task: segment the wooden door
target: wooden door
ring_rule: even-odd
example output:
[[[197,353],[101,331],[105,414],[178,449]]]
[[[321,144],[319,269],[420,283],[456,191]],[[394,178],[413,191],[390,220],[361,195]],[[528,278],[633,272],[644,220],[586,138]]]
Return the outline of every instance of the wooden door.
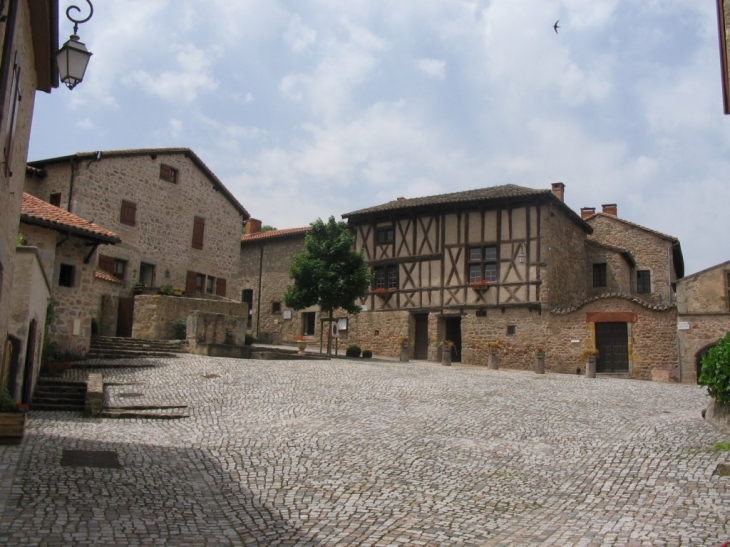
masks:
[[[619,323],[609,322],[607,323],[596,323],[595,327],[596,337],[596,347],[599,352],[596,368],[597,372],[602,373],[627,373],[629,369],[628,338],[628,331],[626,323]]]
[[[117,323],[117,329],[116,336],[121,337],[131,337],[132,335],[133,318],[134,308],[134,297],[120,297],[119,301]]]
[[[428,357],[429,340],[428,335],[428,314],[414,314],[415,328],[414,353],[414,359],[421,360],[426,360]]]

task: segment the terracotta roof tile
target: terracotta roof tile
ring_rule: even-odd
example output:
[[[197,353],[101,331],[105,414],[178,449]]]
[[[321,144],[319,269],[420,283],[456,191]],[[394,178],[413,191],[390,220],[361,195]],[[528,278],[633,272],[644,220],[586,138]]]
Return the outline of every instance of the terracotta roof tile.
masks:
[[[557,307],[550,309],[550,313],[557,315],[566,315],[577,311],[587,304],[601,300],[614,298],[626,300],[637,304],[647,309],[654,311],[667,311],[676,307],[674,303],[666,304],[652,304],[632,295],[620,293],[604,293],[594,297],[588,298],[573,306],[562,308]]]
[[[22,197],[21,220],[26,223],[39,225],[64,232],[69,232],[84,237],[108,243],[118,243],[122,240],[114,233],[96,224],[26,193]]]
[[[275,230],[264,232],[259,232],[252,234],[242,234],[241,238],[241,242],[258,241],[264,239],[271,239],[279,237],[293,236],[299,234],[304,234],[310,231],[312,227],[308,226],[307,227],[293,228],[289,229]]]
[[[94,277],[98,279],[110,282],[117,284],[123,285],[123,282],[119,279],[111,274],[103,270],[99,269],[95,269],[94,273]]]
[[[406,199],[397,199],[384,204],[358,210],[342,215],[343,218],[379,212],[401,210],[424,206],[476,202],[488,200],[521,197],[548,196],[553,195],[551,190],[529,188],[511,184],[503,185],[471,190],[438,195]]]
[[[600,212],[598,212],[585,219],[589,224],[591,220],[601,217],[602,218],[606,218],[617,221],[653,234],[659,237],[670,241],[677,244],[679,240],[676,237],[659,232],[638,224],[613,215]]]

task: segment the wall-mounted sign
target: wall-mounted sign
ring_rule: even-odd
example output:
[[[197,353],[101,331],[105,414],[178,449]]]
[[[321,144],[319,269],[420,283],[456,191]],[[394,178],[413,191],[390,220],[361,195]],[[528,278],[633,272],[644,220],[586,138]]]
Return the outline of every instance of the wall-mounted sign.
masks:
[[[678,322],[677,326],[678,330],[690,330],[691,326],[689,322]]]
[[[347,331],[348,325],[348,319],[349,318],[345,317],[343,318],[339,318],[337,319],[337,323],[339,331]]]
[[[368,311],[368,306],[366,305],[362,305],[360,306],[361,310],[362,311]]]
[[[290,310],[284,310],[283,313],[283,319],[291,319],[292,317],[292,311]]]

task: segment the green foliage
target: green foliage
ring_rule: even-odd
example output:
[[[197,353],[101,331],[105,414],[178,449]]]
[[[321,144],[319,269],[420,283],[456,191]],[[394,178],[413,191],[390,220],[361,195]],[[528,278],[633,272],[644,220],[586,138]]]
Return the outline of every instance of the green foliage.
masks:
[[[96,337],[99,333],[99,324],[96,318],[92,318],[91,321],[91,335]]]
[[[57,360],[57,355],[59,351],[59,347],[57,342],[49,340],[47,336],[44,339],[42,350],[42,356],[41,358],[43,362],[51,362]]]
[[[262,226],[260,231],[263,233],[263,232],[276,231],[277,229],[276,227],[269,225],[265,225],[263,226]]]
[[[295,255],[290,270],[290,275],[294,284],[287,287],[284,298],[286,306],[295,310],[300,310],[317,304],[323,312],[332,312],[339,307],[354,315],[361,310],[355,300],[364,296],[369,289],[371,278],[367,265],[361,253],[353,251],[354,239],[345,222],[337,222],[331,216],[326,224],[320,219],[311,224],[312,228],[305,239],[305,252]]]
[[[249,346],[253,344],[255,340],[254,339],[253,335],[249,334],[246,334],[245,336],[245,340],[244,345]]]
[[[715,451],[718,452],[723,452],[730,451],[730,441],[729,441],[725,443],[719,443],[719,442],[715,444]]]
[[[719,340],[715,346],[709,350],[702,360],[702,368],[698,383],[707,386],[708,392],[718,403],[730,404],[730,331],[723,338]]]
[[[372,358],[373,353],[372,352],[371,350],[363,350],[362,353],[362,357],[365,358]]]
[[[357,345],[350,345],[346,350],[346,356],[349,357],[359,357],[361,353],[361,348]]]
[[[57,302],[52,298],[48,298],[47,303],[47,307],[45,325],[47,327],[51,325],[55,320],[57,316],[56,311],[56,306]]]
[[[182,340],[186,339],[186,331],[187,321],[183,319],[177,319],[172,321],[171,322],[176,340],[177,339]]]
[[[171,284],[167,284],[162,286],[159,288],[159,293],[163,295],[173,295],[174,288]]]
[[[22,233],[19,232],[17,235],[16,242],[16,246],[21,246],[25,245],[25,239]]]
[[[3,388],[1,397],[0,398],[0,412],[7,413],[18,413],[21,411],[16,404],[16,402],[7,389],[8,388]]]

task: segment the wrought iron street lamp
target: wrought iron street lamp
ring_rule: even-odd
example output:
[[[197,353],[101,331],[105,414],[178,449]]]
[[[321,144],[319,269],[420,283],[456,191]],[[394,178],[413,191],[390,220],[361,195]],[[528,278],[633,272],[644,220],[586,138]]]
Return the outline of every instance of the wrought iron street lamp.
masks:
[[[93,16],[93,6],[90,0],[85,0],[89,5],[90,11],[89,15],[83,19],[75,19],[71,14],[72,9],[78,12],[82,11],[78,7],[73,5],[68,7],[66,11],[67,18],[74,23],[73,33],[57,54],[57,62],[60,80],[71,90],[82,81],[90,58],[92,53],[87,50],[85,44],[81,43],[77,34],[79,24],[87,22]]]

